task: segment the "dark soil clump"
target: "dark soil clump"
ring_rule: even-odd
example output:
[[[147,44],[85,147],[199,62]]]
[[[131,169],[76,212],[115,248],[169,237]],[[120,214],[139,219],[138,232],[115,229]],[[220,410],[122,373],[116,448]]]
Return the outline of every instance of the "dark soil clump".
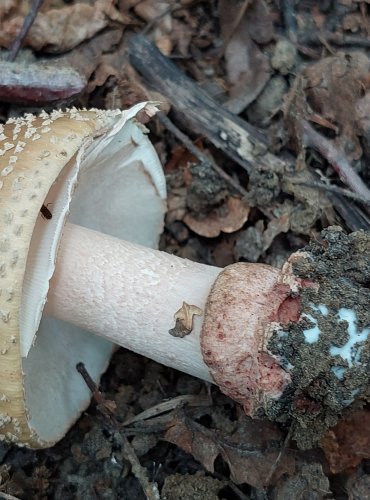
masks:
[[[370,313],[368,305],[370,301],[370,234],[361,231],[346,235],[340,227],[332,227],[322,232],[322,241],[313,240],[305,250],[304,257],[294,265],[295,274],[301,278],[306,285],[301,290],[303,320],[275,333],[270,343],[270,349],[281,358],[286,368],[291,372],[293,382],[286,391],[281,401],[271,404],[267,411],[268,416],[281,421],[293,421],[293,435],[300,448],[309,448],[318,441],[328,427],[335,425],[340,415],[349,407],[360,407],[367,398],[366,394],[370,377]]]

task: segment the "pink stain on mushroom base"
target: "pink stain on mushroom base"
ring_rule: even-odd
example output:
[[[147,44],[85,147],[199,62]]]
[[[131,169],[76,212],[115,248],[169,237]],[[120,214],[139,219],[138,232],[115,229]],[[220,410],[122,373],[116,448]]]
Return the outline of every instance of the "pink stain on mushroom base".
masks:
[[[272,324],[284,325],[292,321],[298,321],[300,314],[300,296],[291,296],[292,286],[300,283],[292,274],[288,280],[283,280],[284,273],[291,273],[290,267],[282,271],[260,264],[243,264],[239,263],[227,267],[218,277],[212,289],[207,303],[206,314],[201,335],[201,344],[204,359],[215,381],[224,393],[240,403],[247,414],[252,415],[262,406],[266,400],[278,399],[291,381],[290,375],[281,366],[278,359],[268,351],[267,344],[273,332]]]

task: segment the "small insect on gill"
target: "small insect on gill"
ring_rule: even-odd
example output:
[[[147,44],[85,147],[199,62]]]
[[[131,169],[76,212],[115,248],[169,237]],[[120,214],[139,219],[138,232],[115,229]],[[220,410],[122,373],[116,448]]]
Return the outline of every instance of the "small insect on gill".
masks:
[[[42,217],[49,220],[52,218],[52,214],[48,208],[49,207],[44,204],[43,204],[40,210]]]

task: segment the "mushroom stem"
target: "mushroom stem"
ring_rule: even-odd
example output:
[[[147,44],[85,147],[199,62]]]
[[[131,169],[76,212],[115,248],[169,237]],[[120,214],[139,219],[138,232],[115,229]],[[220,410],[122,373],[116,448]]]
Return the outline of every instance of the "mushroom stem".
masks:
[[[185,303],[196,306],[204,311],[208,295],[213,282],[222,269],[192,262],[158,251],[128,242],[75,225],[67,224],[64,229],[58,253],[57,265],[50,286],[45,313],[90,331],[115,343],[167,365],[206,380],[212,379],[202,357],[199,338],[202,322],[201,316],[193,316],[193,328],[191,333],[182,338],[173,337],[169,332],[175,325],[174,315]]]
[[[267,344],[272,332],[271,326],[298,320],[299,299],[289,297],[296,281],[289,268],[282,271],[266,265],[238,263],[223,269],[199,264],[71,224],[66,224],[59,250],[56,269],[50,284],[46,313],[104,337],[114,343],[151,358],[161,363],[206,380],[215,382],[223,392],[242,404],[247,413],[253,414],[256,404],[256,395],[279,399],[291,376],[280,366],[279,360],[268,351]],[[175,322],[175,314],[179,319]]]

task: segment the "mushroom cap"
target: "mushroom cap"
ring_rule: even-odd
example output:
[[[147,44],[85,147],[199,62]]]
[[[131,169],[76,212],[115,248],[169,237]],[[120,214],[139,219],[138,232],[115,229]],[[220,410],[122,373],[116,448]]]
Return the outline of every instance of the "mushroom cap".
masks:
[[[71,222],[137,243],[155,247],[162,229],[166,195],[165,182],[160,162],[144,131],[144,127],[134,119],[139,111],[144,111],[150,116],[156,112],[152,103],[141,103],[126,111],[76,110],[42,112],[38,117],[28,114],[21,118],[11,119],[4,125],[0,125],[0,439],[36,448],[50,446],[60,439],[88,405],[90,400],[89,390],[75,368],[78,362],[83,361],[92,377],[96,382],[108,364],[113,348],[111,343],[58,320],[42,316],[50,279],[54,270],[59,241],[66,221]],[[49,218],[43,217],[40,210],[44,204],[49,211]]]

